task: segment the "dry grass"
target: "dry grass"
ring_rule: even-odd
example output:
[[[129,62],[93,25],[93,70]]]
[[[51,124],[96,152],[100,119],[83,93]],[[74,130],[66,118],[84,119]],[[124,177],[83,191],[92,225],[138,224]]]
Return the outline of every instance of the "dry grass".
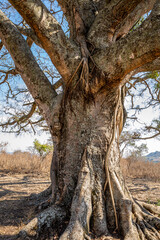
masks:
[[[142,178],[145,179],[149,180],[158,181],[160,180],[160,162],[158,163],[149,162],[141,159],[137,159],[130,158],[126,159],[121,159],[121,167],[124,177]]]
[[[5,152],[1,152],[0,155],[0,171],[14,173],[49,173],[50,169],[51,160],[52,158],[52,154],[50,154],[42,161],[37,155],[29,153],[30,152],[21,152],[19,151],[12,154],[7,153]]]
[[[0,171],[14,173],[22,173],[20,174],[27,173],[48,174],[50,171],[50,166],[52,157],[52,153],[50,153],[42,162],[41,158],[34,154],[32,154],[28,152],[21,152],[19,151],[12,154],[7,153],[5,152],[1,152],[0,155]],[[160,179],[160,163],[145,162],[147,161],[130,158],[129,158],[127,159],[121,159],[121,166],[124,177],[128,177],[141,178],[155,181],[159,181]]]

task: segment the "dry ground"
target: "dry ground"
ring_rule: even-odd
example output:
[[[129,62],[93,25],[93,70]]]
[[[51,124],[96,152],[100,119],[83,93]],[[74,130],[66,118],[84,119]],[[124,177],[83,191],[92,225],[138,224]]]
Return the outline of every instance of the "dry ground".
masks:
[[[31,218],[33,210],[35,206],[35,201],[29,198],[30,194],[42,192],[45,189],[50,185],[50,181],[47,175],[40,176],[42,175],[25,174],[15,174],[9,175],[11,174],[0,173],[0,240],[13,240],[15,235],[19,232],[20,228],[27,222],[27,219]]]
[[[34,214],[35,204],[38,204],[35,195],[41,192],[47,188],[50,184],[49,174],[50,165],[52,157],[52,154],[48,155],[43,161],[37,156],[26,152],[16,152],[12,154],[1,152],[0,155],[0,240],[13,240],[15,236],[19,231],[27,222],[27,220],[31,219]],[[136,161],[132,159],[121,159],[121,167],[127,183],[131,192],[133,196],[139,200],[145,201],[148,203],[160,204],[160,163],[156,164],[142,161]],[[32,194],[36,194],[31,198],[30,195]]]
[[[38,193],[42,191],[48,187],[50,183],[49,178],[43,174],[43,176],[35,174],[13,174],[11,175],[7,173],[0,172],[0,240],[13,240],[15,235],[17,234],[19,230],[27,221],[27,219],[31,217],[33,212],[35,202],[29,197],[31,193]],[[160,199],[160,182],[149,181],[145,179],[127,178],[126,181],[128,184],[130,190],[135,198],[148,202],[157,203]]]

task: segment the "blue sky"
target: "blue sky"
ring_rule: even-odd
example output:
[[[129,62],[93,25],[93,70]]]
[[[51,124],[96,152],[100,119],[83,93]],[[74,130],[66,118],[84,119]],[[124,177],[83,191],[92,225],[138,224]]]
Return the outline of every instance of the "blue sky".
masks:
[[[41,132],[37,135],[32,132],[27,134],[22,133],[19,137],[12,133],[0,133],[0,142],[8,142],[7,151],[12,152],[16,150],[20,150],[25,151],[28,147],[33,145],[33,142],[36,137],[41,143],[46,142],[49,136],[48,134]],[[50,81],[57,81],[58,75],[57,71],[52,64],[47,54],[41,49],[34,44],[32,45],[32,51],[38,62],[41,67]],[[159,113],[157,110],[149,108],[141,113],[139,116],[141,121],[146,123],[151,121],[153,117],[159,117]],[[0,85],[0,105],[1,115],[5,120],[7,115],[3,112],[5,100],[5,96],[8,89],[8,84]],[[23,81],[20,77],[10,77],[10,83],[15,92],[17,87],[21,87],[25,88]],[[6,13],[11,20],[15,23],[18,23],[21,19],[21,18],[14,8],[6,10]],[[149,152],[159,150],[159,140],[151,139],[146,141],[149,149]],[[0,69],[6,69],[9,67],[14,68],[14,64],[9,56],[5,56],[6,60],[2,62],[0,60]],[[23,106],[23,100],[25,95],[21,94],[19,97],[19,105]],[[56,14],[57,20],[62,21],[62,14],[63,13],[59,12]],[[64,18],[62,28],[67,32],[67,23]],[[15,107],[14,102],[10,98],[8,105],[5,105],[9,108],[10,104],[12,104],[14,109]],[[8,3],[8,0],[0,1],[0,7],[1,7]],[[141,127],[141,126],[136,123],[132,125],[132,130]],[[56,11],[60,11],[59,10],[56,0],[53,7]],[[49,0],[43,0],[47,7],[49,7]],[[46,71],[50,71],[56,78],[52,78]],[[143,98],[136,101],[142,101],[138,103],[143,105]],[[7,63],[6,68],[4,65],[5,61]],[[5,49],[2,50],[0,54],[2,54]],[[142,144],[142,141],[138,142]]]

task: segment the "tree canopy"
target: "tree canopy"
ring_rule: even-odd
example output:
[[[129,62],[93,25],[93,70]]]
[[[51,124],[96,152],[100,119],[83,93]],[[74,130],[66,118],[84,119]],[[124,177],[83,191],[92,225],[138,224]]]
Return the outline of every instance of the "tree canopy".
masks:
[[[0,125],[3,132],[14,132],[19,134],[23,131],[31,131],[36,132],[43,129],[48,131],[48,127],[33,98],[21,79],[21,75],[15,67],[15,64],[8,51],[1,42],[0,49],[1,47],[0,64],[1,106],[0,110],[1,116],[1,123]],[[146,65],[140,69],[133,71],[126,84],[126,95],[130,99],[127,108],[127,119],[126,126],[135,121],[139,121],[138,114],[141,110],[151,107],[155,108],[155,112],[159,107],[159,100],[160,96],[159,92],[160,88],[159,60],[158,57],[152,66]],[[53,65],[50,56],[46,51],[34,33],[31,26],[29,26],[25,19],[17,11],[13,8],[14,4],[6,0],[0,3],[1,10],[15,23],[17,28],[23,35],[32,51],[41,69],[47,78],[58,92],[58,93],[62,93],[62,80],[61,76],[57,70]],[[153,137],[159,137],[160,133],[159,123],[159,119],[155,118],[150,124],[144,122],[144,125],[138,129],[133,129],[129,136],[134,139],[149,139]],[[67,38],[71,36],[71,30],[67,21],[67,17],[64,13],[63,10],[57,1],[46,0],[41,2],[43,2],[61,26]],[[150,15],[151,2],[143,11],[140,4],[132,13],[138,9],[142,9],[137,14],[128,27],[131,33],[132,32],[140,27],[144,21],[148,19]],[[129,131],[124,129],[124,135],[126,135],[125,131]],[[135,74],[138,72],[143,72],[139,74]],[[123,32],[124,25],[121,30]],[[115,33],[114,37],[119,33]],[[117,32],[120,31],[117,27]],[[125,33],[122,34],[124,37]]]
[[[130,98],[132,115],[128,115],[129,122],[137,119],[136,113],[151,106],[159,107],[160,35],[160,0],[137,0],[133,1],[119,0],[23,0],[6,0],[1,3],[0,22],[1,53],[0,58],[0,80],[2,101],[6,102],[1,108],[3,120],[0,126],[5,130],[19,132],[30,128],[34,131],[36,126],[49,130],[52,137],[54,148],[50,173],[51,181],[51,187],[41,194],[41,202],[38,215],[33,218],[22,230],[19,236],[23,239],[33,234],[37,239],[50,239],[56,237],[61,240],[73,239],[78,240],[105,238],[111,234],[126,240],[151,239],[156,240],[160,239],[160,220],[158,216],[160,209],[145,203],[140,203],[132,198],[124,180],[120,167],[119,139],[127,116],[124,105],[126,94]],[[159,119],[157,118],[149,125],[145,125],[145,132],[152,132],[149,137],[139,131],[129,134],[133,138],[148,138],[159,136]],[[140,96],[144,101],[139,104]],[[142,145],[141,151],[146,146]],[[25,86],[21,84],[23,79]]]

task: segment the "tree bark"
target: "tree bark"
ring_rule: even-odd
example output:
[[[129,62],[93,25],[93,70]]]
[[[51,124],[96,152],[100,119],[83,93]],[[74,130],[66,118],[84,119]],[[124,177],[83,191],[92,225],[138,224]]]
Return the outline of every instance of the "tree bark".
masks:
[[[160,33],[159,29],[160,21],[160,4],[157,0],[153,8],[154,0],[148,0],[149,6],[142,10],[144,1],[136,0],[128,4],[128,0],[103,1],[84,0],[58,1],[69,23],[71,38],[66,37],[60,25],[40,0],[9,0],[29,25],[34,36],[32,40],[40,44],[50,57],[62,77],[60,83],[64,82],[64,92],[58,96],[55,90],[57,86],[52,86],[36,62],[30,49],[18,28],[0,11],[0,36],[3,43],[10,53],[16,65],[16,69],[21,75],[36,103],[40,108],[52,135],[54,146],[54,151],[51,169],[51,175],[52,187],[48,189],[47,194],[52,189],[52,198],[39,209],[50,205],[47,209],[39,213],[20,233],[20,238],[28,237],[34,229],[35,237],[39,239],[53,238],[45,234],[53,231],[63,224],[64,231],[58,232],[59,240],[81,240],[100,237],[104,239],[115,231],[122,239],[129,240],[145,239],[156,240],[160,239],[160,220],[157,215],[158,209],[150,208],[145,203],[141,205],[132,198],[126,186],[120,169],[119,138],[124,123],[122,86],[137,69],[149,68],[151,62],[155,61],[155,67],[160,56]],[[151,15],[137,30],[127,33],[138,18],[153,7]]]
[[[96,237],[101,237],[109,236],[115,232],[125,240],[152,239],[159,239],[160,235],[156,228],[160,231],[160,219],[150,213],[150,208],[145,208],[145,203],[142,208],[137,202],[136,204],[129,192],[122,176],[119,162],[120,158],[118,142],[119,140],[119,132],[122,122],[122,108],[121,89],[113,88],[108,91],[101,91],[94,100],[85,104],[84,97],[73,93],[70,100],[67,96],[62,99],[60,111],[60,120],[61,128],[59,134],[53,137],[56,145],[53,160],[52,195],[51,207],[38,215],[20,234],[29,234],[32,228],[38,227],[38,239],[43,239],[42,229],[54,227],[53,222],[60,224],[62,220],[67,223],[65,231],[58,236],[60,240],[72,239],[77,240],[92,239]]]

